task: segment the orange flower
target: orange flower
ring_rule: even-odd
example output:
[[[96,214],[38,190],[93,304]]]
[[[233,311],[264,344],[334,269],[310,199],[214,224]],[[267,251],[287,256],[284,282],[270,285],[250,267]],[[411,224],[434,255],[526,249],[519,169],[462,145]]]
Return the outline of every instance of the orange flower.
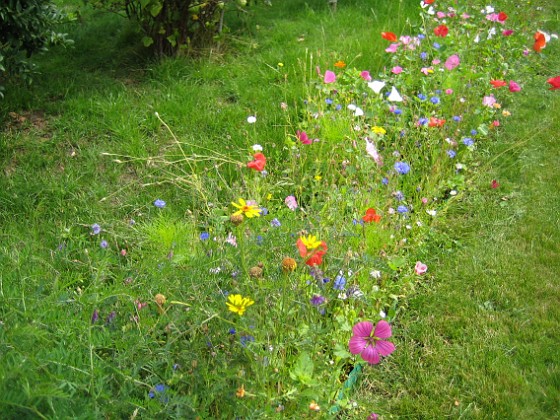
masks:
[[[381,215],[376,214],[376,210],[372,208],[367,208],[365,216],[362,217],[362,219],[365,223],[374,222],[379,222],[381,218]]]
[[[346,67],[346,63],[344,61],[340,60],[338,61],[333,65],[336,67],[342,69]]]
[[[505,86],[507,86],[507,82],[506,82],[502,80],[491,80],[490,82],[494,88],[499,88]]]
[[[533,47],[534,51],[539,52],[546,46],[546,39],[545,34],[539,31],[537,31],[534,35],[535,42]]]
[[[322,256],[325,255],[328,248],[324,241],[319,241],[314,235],[310,235],[306,237],[302,236],[297,240],[296,245],[300,254],[301,258],[307,258],[305,263],[310,266],[320,265],[322,262]]]
[[[446,37],[448,34],[448,27],[445,25],[439,25],[438,27],[434,28],[434,34],[439,37]]]
[[[391,42],[395,42],[397,41],[397,37],[394,33],[390,32],[382,32],[381,34],[382,38],[383,38]]]
[[[432,4],[432,2],[433,4],[435,0],[424,0],[424,3],[428,5]]]
[[[263,153],[257,153],[253,154],[254,160],[247,163],[247,167],[250,168],[254,169],[258,171],[263,171],[266,163],[266,158]]]
[[[441,127],[445,124],[446,120],[445,119],[441,119],[434,117],[430,117],[430,119],[428,125],[430,127]]]

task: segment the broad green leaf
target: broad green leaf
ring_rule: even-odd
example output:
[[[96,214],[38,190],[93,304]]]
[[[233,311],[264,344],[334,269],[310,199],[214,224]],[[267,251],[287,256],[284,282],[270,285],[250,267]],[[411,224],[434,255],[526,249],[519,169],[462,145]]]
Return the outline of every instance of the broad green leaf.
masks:
[[[154,41],[151,37],[147,36],[146,36],[142,38],[143,45],[146,47],[148,47],[154,43]]]

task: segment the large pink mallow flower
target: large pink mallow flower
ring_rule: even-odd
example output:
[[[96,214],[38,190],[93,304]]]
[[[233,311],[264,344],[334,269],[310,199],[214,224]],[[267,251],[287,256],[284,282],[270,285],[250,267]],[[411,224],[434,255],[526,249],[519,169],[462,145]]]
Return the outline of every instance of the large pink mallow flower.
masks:
[[[355,355],[360,354],[365,361],[371,364],[378,364],[380,361],[380,356],[389,356],[395,349],[394,343],[383,340],[392,336],[390,324],[382,319],[376,324],[375,331],[372,322],[366,321],[357,323],[353,328],[353,335],[349,341],[349,348],[351,353]]]

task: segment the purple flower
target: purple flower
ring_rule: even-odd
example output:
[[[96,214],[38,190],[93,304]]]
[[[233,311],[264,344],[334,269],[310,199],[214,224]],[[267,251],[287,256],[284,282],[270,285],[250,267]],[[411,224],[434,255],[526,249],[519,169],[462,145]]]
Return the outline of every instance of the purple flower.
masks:
[[[474,140],[472,138],[468,137],[467,137],[462,140],[462,141],[465,146],[469,147],[474,145]]]
[[[158,199],[153,202],[154,206],[160,208],[164,208],[166,206],[166,202],[160,199]]]
[[[334,289],[339,290],[341,291],[345,289],[346,282],[346,278],[341,275],[343,274],[340,274],[336,276],[333,286]]]
[[[355,355],[360,354],[365,361],[371,364],[378,364],[380,361],[380,356],[387,356],[394,352],[395,348],[394,344],[383,339],[389,338],[392,334],[390,325],[386,321],[382,320],[376,324],[375,331],[372,322],[366,321],[357,323],[353,328],[353,335],[349,341],[349,348],[351,353]]]
[[[478,134],[477,130],[473,129],[472,129],[470,133],[472,136],[476,136]]]
[[[423,118],[419,118],[418,123],[420,125],[425,125],[427,124],[429,120],[428,118],[422,117]]]
[[[450,149],[451,150],[447,150],[447,154],[450,158],[454,158],[456,156],[456,152],[455,151]]]
[[[199,237],[201,239],[199,240],[205,241],[209,239],[209,235],[210,236],[208,232],[202,232]]]
[[[92,315],[91,322],[93,324],[97,321],[99,317],[99,313],[97,309],[95,309]]]
[[[254,342],[255,340],[254,336],[250,335],[242,335],[240,338],[240,342],[243,347],[246,347],[248,342]]]
[[[108,248],[109,245],[107,241],[106,240],[102,240],[100,243],[100,247],[104,249]]]
[[[101,228],[99,224],[96,223],[91,226],[92,234],[95,235],[99,234],[101,232]]]
[[[421,93],[420,92],[417,96],[419,99],[423,101],[427,99],[427,96]]]
[[[436,105],[440,103],[440,101],[439,97],[435,96],[430,98],[431,103],[436,104]]]
[[[317,295],[312,295],[314,296],[310,299],[310,303],[315,306],[317,306],[322,305],[325,301],[326,300],[323,296]]]
[[[405,162],[397,162],[394,164],[394,168],[399,174],[403,175],[407,174],[410,170],[410,165]]]
[[[275,227],[279,227],[281,226],[281,222],[276,218],[275,218],[270,222],[271,226]]]
[[[427,54],[426,52],[422,52],[420,55],[420,56],[422,60],[426,60],[427,58]]]
[[[408,211],[409,211],[407,207],[403,205],[399,205],[397,208],[397,212],[401,214],[408,213]]]
[[[285,203],[288,208],[293,211],[298,208],[298,205],[295,197],[291,195],[285,198]]]

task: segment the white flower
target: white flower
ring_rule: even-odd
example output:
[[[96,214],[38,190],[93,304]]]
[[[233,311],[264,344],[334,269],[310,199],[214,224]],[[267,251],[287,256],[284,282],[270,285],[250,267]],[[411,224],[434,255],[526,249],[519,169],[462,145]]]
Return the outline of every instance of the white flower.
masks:
[[[357,107],[356,108],[354,112],[354,116],[359,117],[364,115],[364,111],[361,108]]]
[[[381,278],[382,274],[381,271],[377,270],[373,270],[370,272],[370,276],[373,278],[377,279]]]
[[[431,216],[434,217],[435,217],[437,213],[436,210],[426,210],[426,213]]]
[[[480,38],[479,34],[477,34],[474,40],[474,43],[478,43],[480,42]]]
[[[486,6],[484,10],[483,8],[481,11],[481,13],[485,14],[489,14],[494,13],[495,9],[491,6]]]
[[[382,309],[379,313],[379,315],[381,318],[385,318],[386,316],[386,314]]]
[[[497,28],[493,27],[488,31],[488,35],[487,38],[488,40],[492,38],[496,33],[496,29]]]
[[[403,99],[395,87],[393,86],[391,90],[391,92],[387,99],[392,102],[402,102],[403,100]]]
[[[250,124],[254,124],[256,121],[257,120],[255,116],[250,116],[247,118],[247,122]]]
[[[376,94],[379,94],[386,83],[382,81],[380,81],[374,80],[376,81],[368,82],[368,87],[373,90]]]
[[[253,151],[258,152],[263,150],[263,147],[262,146],[258,144],[254,144],[252,147]]]

